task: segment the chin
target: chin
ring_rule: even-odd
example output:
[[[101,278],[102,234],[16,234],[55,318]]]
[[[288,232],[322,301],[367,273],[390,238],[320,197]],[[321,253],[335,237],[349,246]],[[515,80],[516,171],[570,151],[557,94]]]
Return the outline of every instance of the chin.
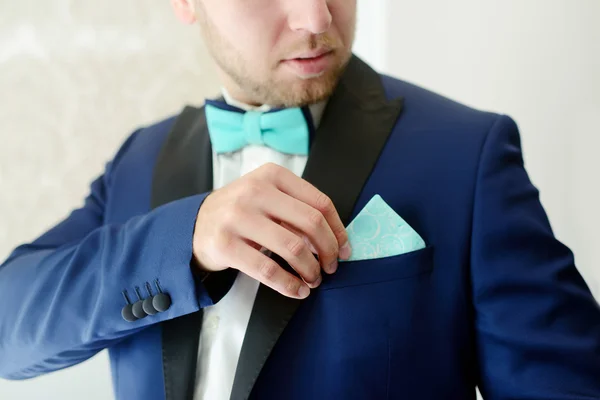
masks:
[[[288,107],[295,107],[308,105],[320,102],[325,100],[331,96],[336,86],[339,79],[339,74],[332,74],[330,73],[319,77],[307,79],[301,79],[295,78],[294,81],[283,85],[279,85],[279,89],[271,92],[277,96],[275,103]]]
[[[347,64],[350,58],[350,54],[348,57],[338,61],[321,76],[304,79],[297,76],[289,77],[287,82],[279,87],[283,89],[275,91],[280,95],[283,105],[288,107],[301,106],[317,103],[325,100],[332,95]]]

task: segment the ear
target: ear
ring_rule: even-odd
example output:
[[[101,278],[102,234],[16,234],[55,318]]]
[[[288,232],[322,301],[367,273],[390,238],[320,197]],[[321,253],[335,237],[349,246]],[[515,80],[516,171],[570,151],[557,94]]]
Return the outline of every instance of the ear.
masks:
[[[176,15],[180,21],[186,24],[194,24],[196,21],[196,11],[194,2],[197,0],[170,0],[172,6]]]

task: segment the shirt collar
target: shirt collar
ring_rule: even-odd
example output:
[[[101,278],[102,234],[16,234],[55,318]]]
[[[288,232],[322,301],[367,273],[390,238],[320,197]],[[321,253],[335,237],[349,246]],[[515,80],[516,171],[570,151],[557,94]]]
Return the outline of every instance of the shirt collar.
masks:
[[[230,105],[241,109],[247,111],[255,111],[266,112],[270,111],[273,107],[265,104],[260,106],[252,106],[245,103],[240,102],[234,99],[224,87],[222,87],[221,90],[224,99],[226,103]],[[313,124],[316,130],[319,125],[321,121],[325,108],[327,104],[327,100],[318,103],[312,104],[308,106],[312,119]]]

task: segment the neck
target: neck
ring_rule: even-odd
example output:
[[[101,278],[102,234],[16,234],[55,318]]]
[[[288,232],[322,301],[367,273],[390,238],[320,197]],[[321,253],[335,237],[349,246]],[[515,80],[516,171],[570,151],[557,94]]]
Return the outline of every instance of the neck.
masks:
[[[223,97],[226,103],[247,111],[253,110],[266,112],[272,109],[272,107],[265,105],[257,105],[239,100],[239,97],[235,98],[227,88],[223,86],[221,90]]]
[[[239,91],[233,90],[227,87],[223,86],[222,88],[222,92],[226,99],[230,100],[247,105],[251,107],[255,108],[263,106],[263,104],[258,102],[254,101],[250,98]]]
[[[222,85],[222,92],[224,96],[227,100],[233,100],[240,103],[247,105],[251,107],[259,107],[263,105],[263,103],[257,102],[252,98],[245,93],[238,85],[221,70],[219,68],[218,72]]]

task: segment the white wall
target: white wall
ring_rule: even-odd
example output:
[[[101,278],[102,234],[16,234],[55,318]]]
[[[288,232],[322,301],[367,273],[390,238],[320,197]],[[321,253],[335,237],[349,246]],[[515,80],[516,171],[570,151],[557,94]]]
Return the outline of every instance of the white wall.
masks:
[[[213,72],[207,66],[206,54],[197,46],[195,31],[179,26],[171,16],[167,2],[142,0],[87,2],[64,0],[29,0],[17,1],[0,1],[0,222],[0,260],[18,243],[30,240],[82,202],[90,179],[97,174],[126,134],[136,127],[175,112],[183,102],[198,102],[216,90]],[[359,0],[360,8],[357,51],[378,68],[477,107],[510,114],[521,126],[528,169],[537,184],[558,236],[575,250],[579,267],[598,295],[600,291],[600,246],[596,245],[600,237],[595,228],[600,220],[600,189],[595,172],[600,172],[598,152],[600,148],[600,71],[600,2],[596,0],[418,0]],[[29,381],[11,382],[0,380],[0,400],[25,399],[62,400],[77,399],[102,400],[112,398],[107,361],[104,353],[82,365]]]
[[[477,108],[508,114],[519,124],[522,136],[526,166],[534,183],[541,191],[541,197],[557,236],[575,251],[577,266],[597,297],[600,298],[600,232],[597,228],[600,221],[600,79],[600,0],[418,0],[359,0],[360,13],[356,51],[385,72],[420,85]]]

